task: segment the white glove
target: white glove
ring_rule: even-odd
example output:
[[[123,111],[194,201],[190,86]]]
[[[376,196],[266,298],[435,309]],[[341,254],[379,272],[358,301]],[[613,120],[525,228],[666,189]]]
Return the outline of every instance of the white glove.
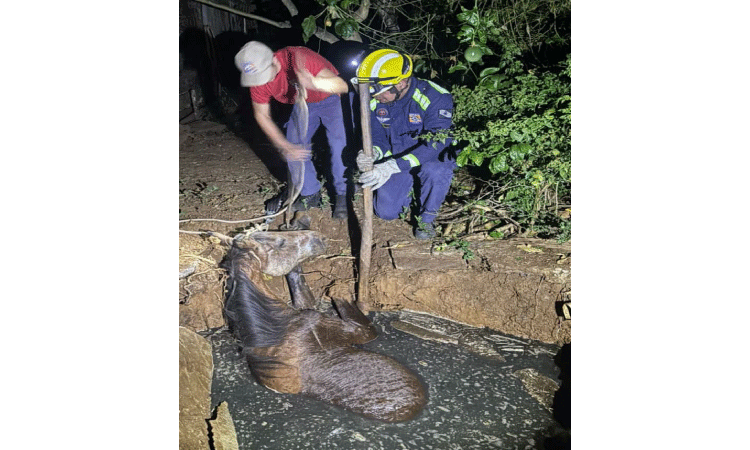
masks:
[[[363,187],[370,187],[374,190],[376,190],[388,181],[392,174],[401,172],[395,160],[391,159],[383,163],[375,165],[372,170],[365,172],[361,175],[359,180]]]
[[[367,156],[362,149],[360,150],[356,158],[356,161],[358,168],[361,172],[365,172],[369,171],[373,169],[374,160],[374,156]]]

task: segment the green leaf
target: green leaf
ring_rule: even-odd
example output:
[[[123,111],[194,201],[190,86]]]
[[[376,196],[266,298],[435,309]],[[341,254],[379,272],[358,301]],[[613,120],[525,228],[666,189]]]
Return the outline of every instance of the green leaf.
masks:
[[[498,67],[490,67],[483,69],[480,73],[480,78],[482,78],[496,73],[501,69]],[[507,78],[507,77],[503,75],[499,75],[504,78],[502,79]]]
[[[458,63],[450,68],[449,67],[448,73],[452,73],[459,70],[464,71],[464,72],[469,70],[467,66],[460,62]]]
[[[351,36],[354,32],[358,30],[358,26],[357,22],[352,19],[337,19],[334,25],[334,29],[336,33],[340,36],[345,39]]]
[[[470,153],[470,158],[473,164],[477,166],[481,165],[484,159],[484,155],[481,153],[475,152]]]
[[[494,53],[487,45],[483,45],[486,39],[484,35],[480,36],[482,42],[479,46],[481,49],[484,55],[493,55]]]
[[[526,143],[517,143],[519,144],[514,144],[511,148],[512,150],[517,152],[522,155],[531,153],[532,147],[532,146]]]
[[[314,33],[317,27],[315,17],[311,15],[305,18],[302,23],[303,35],[303,39],[306,44],[309,39]]]
[[[559,169],[559,173],[561,178],[566,181],[570,181],[571,175],[571,168],[570,163],[565,163],[561,165]]]
[[[491,75],[487,77],[480,80],[479,86],[496,91],[506,87],[508,82],[502,82],[506,77],[503,75]]]
[[[502,155],[498,155],[493,158],[490,163],[489,166],[490,171],[494,174],[501,172],[505,172],[509,169],[506,161],[506,157],[503,153]]]
[[[462,12],[458,14],[456,16],[459,21],[464,22],[466,21],[470,13],[470,11],[465,8],[462,6],[461,5]]]
[[[467,151],[462,151],[458,156],[456,162],[459,167],[462,167],[467,163],[469,155]]]
[[[414,70],[418,72],[425,72],[426,70],[425,68],[427,63],[425,59],[420,59],[415,62],[414,66]]]
[[[467,25],[463,25],[457,35],[457,38],[462,42],[466,42],[470,41],[474,38],[475,34],[475,29],[472,27]]]

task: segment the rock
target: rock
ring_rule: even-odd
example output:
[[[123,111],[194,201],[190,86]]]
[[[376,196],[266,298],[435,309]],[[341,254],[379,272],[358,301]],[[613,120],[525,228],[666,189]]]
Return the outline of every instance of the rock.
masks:
[[[235,428],[231,415],[229,411],[227,402],[221,402],[216,409],[216,418],[210,421],[212,448],[214,450],[239,450]]]
[[[186,328],[179,326],[179,450],[209,450],[207,419],[211,417],[211,401],[210,397],[213,368],[213,363],[211,346],[206,339]]]
[[[512,374],[520,379],[526,391],[543,406],[551,412],[553,411],[553,402],[555,394],[559,387],[555,381],[541,374],[533,369],[521,369]]]

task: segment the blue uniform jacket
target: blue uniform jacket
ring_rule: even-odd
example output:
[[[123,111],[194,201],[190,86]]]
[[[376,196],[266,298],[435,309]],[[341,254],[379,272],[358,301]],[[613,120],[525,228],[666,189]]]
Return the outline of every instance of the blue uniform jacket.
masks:
[[[451,94],[445,89],[430,81],[413,78],[411,84],[404,97],[390,104],[383,104],[374,99],[370,101],[373,151],[376,160],[392,156],[395,158],[401,171],[407,171],[428,161],[437,160],[444,148],[451,144],[451,138],[446,139],[444,144],[438,141],[428,141],[419,137],[424,133],[450,129],[452,125],[453,103]]]

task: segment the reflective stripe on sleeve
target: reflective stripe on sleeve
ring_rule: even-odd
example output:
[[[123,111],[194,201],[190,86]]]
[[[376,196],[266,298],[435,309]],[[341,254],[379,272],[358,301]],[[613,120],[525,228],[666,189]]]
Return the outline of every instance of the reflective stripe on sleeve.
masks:
[[[429,80],[426,80],[435,90],[442,94],[449,94],[449,91],[433,82]]]
[[[420,165],[421,164],[417,157],[412,154],[408,154],[400,158],[405,160],[409,163],[411,167],[416,167]]]
[[[422,110],[426,110],[430,104],[430,101],[428,97],[421,93],[419,89],[415,89],[412,98],[419,104],[422,109]]]

